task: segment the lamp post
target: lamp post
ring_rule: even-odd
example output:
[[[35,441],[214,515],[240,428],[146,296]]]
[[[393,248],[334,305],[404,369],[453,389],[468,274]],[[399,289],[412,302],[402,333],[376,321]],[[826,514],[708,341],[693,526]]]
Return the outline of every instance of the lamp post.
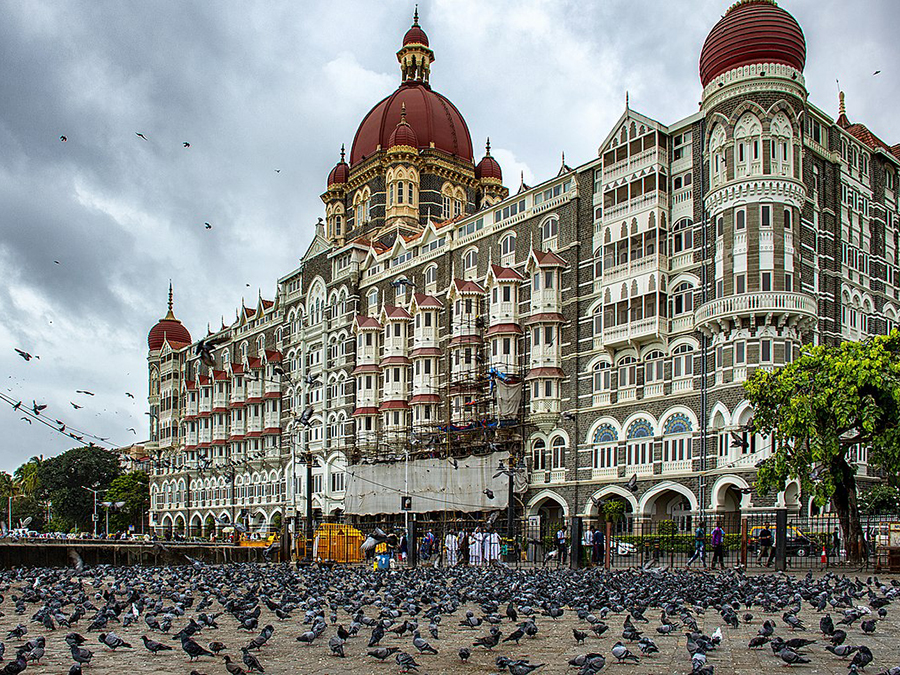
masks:
[[[84,489],[89,491],[93,493],[93,535],[96,539],[98,535],[98,517],[97,508],[98,504],[97,497],[98,493],[104,492],[107,490],[100,490],[85,486],[80,486]]]
[[[12,532],[12,503],[14,499],[22,495],[14,495],[10,494],[8,497],[8,531]]]
[[[121,509],[125,505],[124,501],[113,502],[109,501],[104,501],[100,503],[105,509],[105,532],[108,539],[109,535],[109,512],[110,508]]]

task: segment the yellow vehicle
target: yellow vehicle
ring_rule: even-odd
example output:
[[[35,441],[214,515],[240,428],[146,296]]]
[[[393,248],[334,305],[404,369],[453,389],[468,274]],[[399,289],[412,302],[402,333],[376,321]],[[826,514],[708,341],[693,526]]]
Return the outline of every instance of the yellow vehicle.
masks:
[[[816,546],[815,542],[807,535],[797,528],[793,526],[787,526],[786,554],[798,557],[808,557]],[[759,536],[765,526],[753,526],[748,533],[748,549],[755,553],[759,547]],[[773,524],[768,528],[772,534],[773,545],[776,544],[776,537],[775,526]]]
[[[242,535],[238,546],[255,547],[265,547],[270,545],[278,539],[277,533],[274,532],[266,537],[257,539],[248,538],[246,534]]]

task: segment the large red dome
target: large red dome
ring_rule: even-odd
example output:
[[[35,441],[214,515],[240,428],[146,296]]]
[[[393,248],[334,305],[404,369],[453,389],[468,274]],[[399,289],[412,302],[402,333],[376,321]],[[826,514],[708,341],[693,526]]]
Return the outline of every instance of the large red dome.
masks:
[[[473,162],[473,150],[470,134],[462,115],[452,103],[425,83],[417,81],[406,81],[395,92],[380,102],[366,115],[357,132],[352,146],[350,160],[351,166],[371,156],[379,149],[386,149],[389,145],[390,137],[400,121],[402,106],[406,106],[406,120],[415,133],[419,148],[434,148]]]
[[[801,71],[805,66],[806,50],[805,39],[801,28],[791,14],[776,5],[773,0],[742,0],[730,8],[709,34],[702,49],[699,62],[700,78],[704,87],[718,75],[740,66],[763,63],[785,64]]]
[[[148,346],[151,351],[159,350],[163,345],[165,340],[168,340],[169,344],[173,346],[180,346],[190,344],[192,341],[189,331],[174,316],[165,318],[160,320],[150,331],[148,335]]]

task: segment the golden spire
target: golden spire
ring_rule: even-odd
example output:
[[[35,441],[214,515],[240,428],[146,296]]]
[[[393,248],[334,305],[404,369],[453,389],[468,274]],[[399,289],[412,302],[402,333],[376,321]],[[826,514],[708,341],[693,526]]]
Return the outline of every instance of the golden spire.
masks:
[[[845,95],[843,91],[839,91],[839,115],[846,115],[845,102]]]

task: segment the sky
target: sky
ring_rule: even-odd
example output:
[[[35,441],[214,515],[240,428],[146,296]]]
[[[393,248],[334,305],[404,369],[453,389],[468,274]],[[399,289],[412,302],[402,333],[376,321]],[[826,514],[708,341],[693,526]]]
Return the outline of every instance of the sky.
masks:
[[[324,210],[319,196],[343,142],[349,146],[364,114],[400,83],[395,53],[411,21],[413,2],[174,1],[72,0],[68,2],[0,0],[0,395],[48,406],[43,414],[122,446],[147,438],[147,332],[165,313],[169,278],[175,288],[175,313],[197,339],[223,318],[230,324],[243,298],[252,307],[259,296],[274,298],[278,278],[296,267]],[[521,171],[529,185],[556,176],[562,151],[571,167],[590,160],[623,111],[626,90],[633,109],[668,124],[696,112],[701,95],[697,64],[704,38],[731,2],[726,0],[603,0],[522,0],[488,3],[475,0],[424,0],[418,10],[435,56],[430,83],[457,105],[469,125],[478,160],[488,135],[509,187],[516,189]],[[837,82],[845,90],[849,118],[863,123],[891,144],[900,142],[900,129],[890,123],[900,105],[900,45],[895,37],[900,5],[895,1],[782,0],[805,31],[808,46],[805,76],[813,104],[837,116]],[[0,402],[0,470],[11,471],[32,455],[52,456],[78,444],[45,427],[20,421],[21,413]],[[41,357],[25,362],[15,347]]]

